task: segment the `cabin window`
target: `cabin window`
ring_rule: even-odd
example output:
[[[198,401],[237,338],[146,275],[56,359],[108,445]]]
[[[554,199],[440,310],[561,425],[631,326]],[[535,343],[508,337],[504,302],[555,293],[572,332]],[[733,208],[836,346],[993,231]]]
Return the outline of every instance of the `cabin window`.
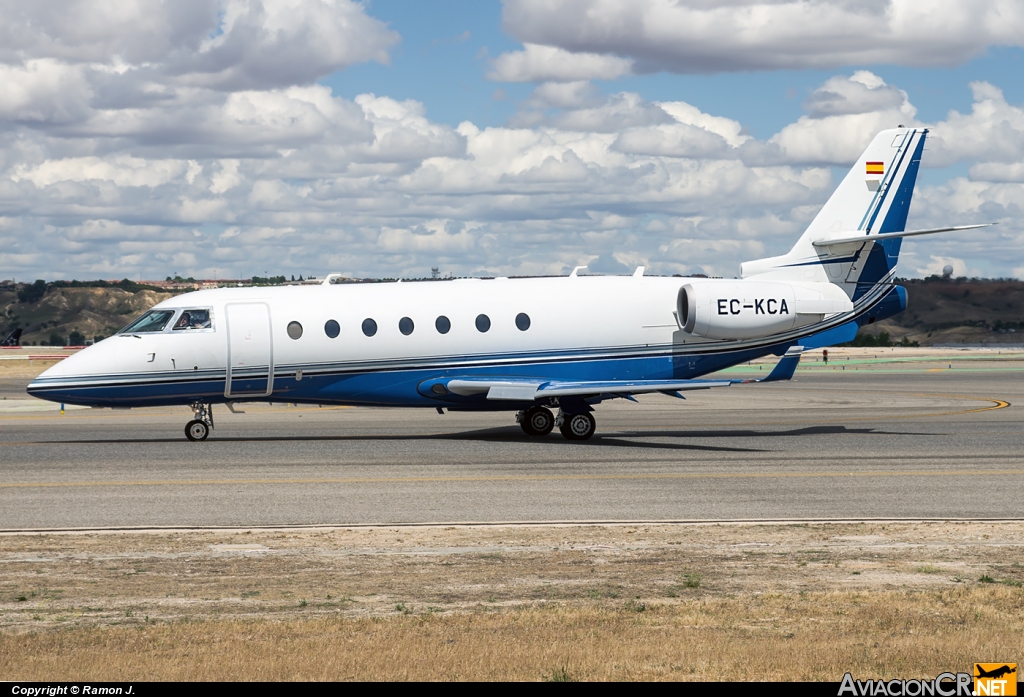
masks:
[[[372,318],[368,318],[363,321],[362,326],[362,331],[367,337],[371,337],[375,335],[377,331],[377,324]]]
[[[287,325],[287,332],[288,336],[294,340],[299,339],[303,333],[303,329],[300,323],[293,321]]]
[[[151,310],[140,317],[121,330],[121,334],[132,334],[154,332],[162,332],[174,314],[175,310]]]
[[[333,339],[338,337],[340,333],[340,326],[338,322],[332,319],[325,322],[324,329],[325,333],[329,338]]]
[[[211,311],[208,309],[200,309],[184,309],[173,326],[173,331],[187,330],[212,329],[212,324]]]
[[[529,329],[531,325],[531,321],[529,316],[525,313],[519,313],[516,317],[515,322],[518,329],[522,331],[525,331]]]
[[[402,334],[407,336],[411,334],[414,330],[414,322],[408,317],[403,317],[399,322],[399,329]]]
[[[491,322],[488,316],[484,314],[481,314],[476,317],[475,324],[476,328],[482,333],[487,332],[490,328]]]
[[[442,334],[446,334],[450,331],[451,327],[451,323],[448,317],[442,315],[437,318],[435,322],[435,326],[438,333]]]

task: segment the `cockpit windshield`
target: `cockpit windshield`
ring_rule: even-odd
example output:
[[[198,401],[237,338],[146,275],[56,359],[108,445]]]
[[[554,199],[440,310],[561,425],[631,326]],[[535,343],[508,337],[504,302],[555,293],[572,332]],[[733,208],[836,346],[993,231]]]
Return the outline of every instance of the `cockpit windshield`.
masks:
[[[155,332],[162,332],[174,314],[174,310],[150,310],[124,328],[118,333],[125,334],[133,334]]]

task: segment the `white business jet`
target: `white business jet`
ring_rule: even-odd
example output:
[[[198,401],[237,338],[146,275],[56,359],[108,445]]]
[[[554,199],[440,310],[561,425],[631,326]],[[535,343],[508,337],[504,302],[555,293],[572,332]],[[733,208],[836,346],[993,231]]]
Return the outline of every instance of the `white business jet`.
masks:
[[[644,276],[642,266],[631,276],[580,276],[575,269],[567,278],[473,279],[411,283],[332,284],[333,274],[322,285],[213,289],[184,294],[158,304],[114,336],[85,349],[44,372],[27,387],[31,395],[58,402],[99,407],[191,405],[195,417],[184,428],[189,440],[204,441],[213,425],[212,404],[252,401],[436,408],[443,410],[509,410],[529,436],[546,436],[556,425],[568,440],[585,440],[595,432],[594,406],[605,400],[655,391],[679,397],[683,391],[725,386],[738,381],[700,377],[769,354],[783,357],[765,381],[791,378],[803,350],[851,341],[859,327],[896,314],[906,308],[906,291],[892,282],[902,237],[981,226],[908,231],[904,230],[927,130],[901,127],[878,134],[788,254],[741,264],[741,280]]]

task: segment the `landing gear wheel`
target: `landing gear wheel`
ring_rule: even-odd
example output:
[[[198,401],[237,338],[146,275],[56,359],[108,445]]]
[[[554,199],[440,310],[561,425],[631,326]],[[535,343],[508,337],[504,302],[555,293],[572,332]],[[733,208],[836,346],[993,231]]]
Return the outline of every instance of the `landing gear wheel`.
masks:
[[[553,429],[555,420],[551,411],[544,407],[539,406],[535,406],[519,414],[519,422],[524,432],[528,435],[534,437],[542,437],[548,435]]]
[[[589,439],[594,433],[596,429],[596,422],[593,416],[589,413],[578,413],[564,416],[559,427],[562,434],[567,440],[576,440],[580,441]]]
[[[191,441],[201,441],[206,439],[209,434],[209,428],[205,422],[200,420],[192,420],[186,425],[185,430],[186,437]]]

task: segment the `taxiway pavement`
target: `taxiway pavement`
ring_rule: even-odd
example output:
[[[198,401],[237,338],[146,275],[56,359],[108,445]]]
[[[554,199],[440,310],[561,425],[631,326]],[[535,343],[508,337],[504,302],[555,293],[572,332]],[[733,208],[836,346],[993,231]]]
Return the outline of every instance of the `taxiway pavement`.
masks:
[[[928,518],[1024,518],[1024,359],[983,361],[851,362],[846,367],[805,365],[794,382],[733,387],[688,393],[686,402],[659,395],[640,398],[639,405],[618,400],[597,406],[598,434],[586,443],[570,443],[556,433],[540,440],[525,437],[509,413],[473,414],[414,410],[247,405],[242,415],[215,406],[216,428],[206,443],[187,442],[182,430],[191,413],[187,408],[144,410],[34,410],[14,380],[4,381],[0,417],[0,529],[186,526],[332,525],[449,522]]]

